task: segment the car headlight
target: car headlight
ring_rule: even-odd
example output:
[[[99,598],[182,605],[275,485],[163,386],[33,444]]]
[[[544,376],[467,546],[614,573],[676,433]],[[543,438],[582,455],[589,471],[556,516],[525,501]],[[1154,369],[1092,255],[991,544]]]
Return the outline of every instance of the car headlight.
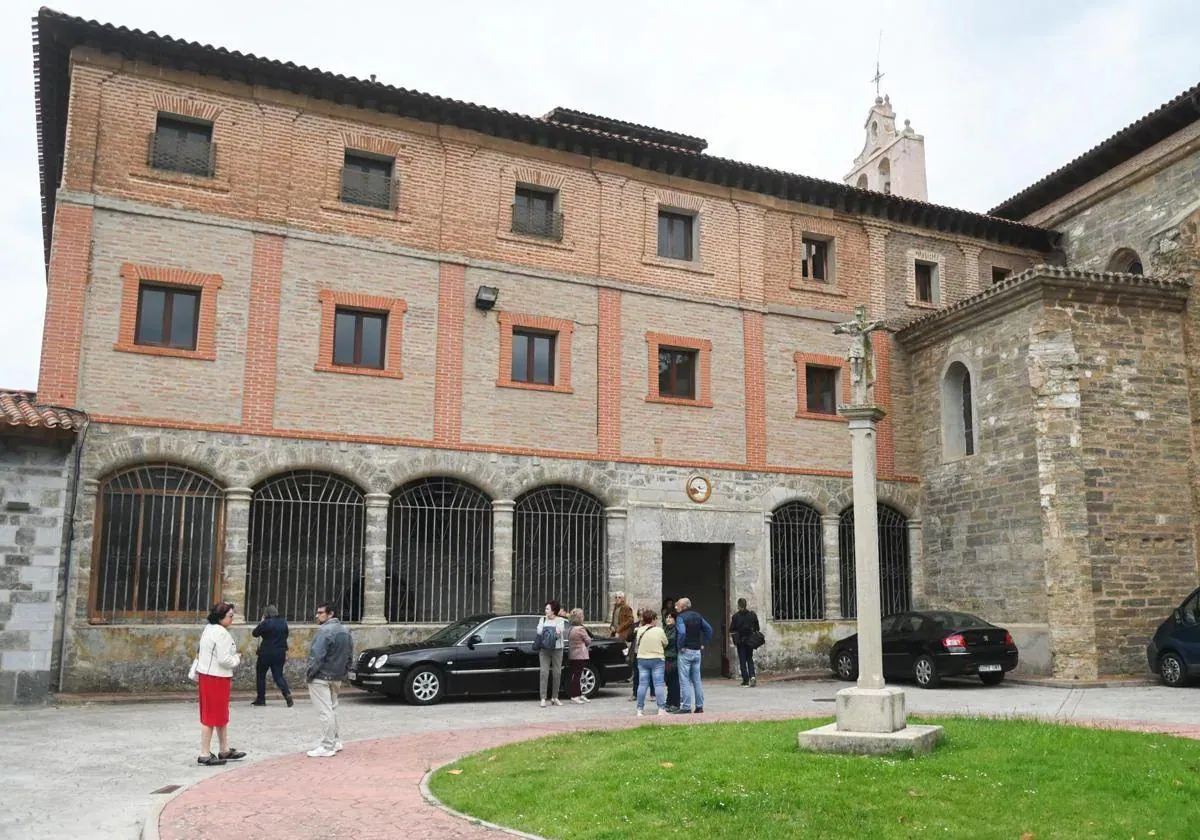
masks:
[[[380,668],[385,665],[388,659],[388,654],[382,654],[368,662],[370,668]]]

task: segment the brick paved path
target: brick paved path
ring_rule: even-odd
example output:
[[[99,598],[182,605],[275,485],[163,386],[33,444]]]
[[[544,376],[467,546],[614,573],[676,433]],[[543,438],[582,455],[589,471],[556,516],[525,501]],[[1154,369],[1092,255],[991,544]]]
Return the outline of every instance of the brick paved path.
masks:
[[[301,754],[268,760],[219,774],[188,789],[167,804],[159,822],[161,840],[286,840],[290,838],[355,838],[359,840],[382,840],[400,837],[415,840],[463,840],[512,836],[450,815],[425,801],[418,786],[427,771],[464,755],[511,742],[571,731],[627,728],[638,725],[697,725],[722,721],[764,720],[798,718],[796,714],[729,713],[695,718],[617,718],[553,722],[479,730],[430,732],[380,740],[349,743],[335,759],[311,759]],[[1200,726],[1096,720],[1068,722],[1075,724],[1173,734],[1200,739]]]

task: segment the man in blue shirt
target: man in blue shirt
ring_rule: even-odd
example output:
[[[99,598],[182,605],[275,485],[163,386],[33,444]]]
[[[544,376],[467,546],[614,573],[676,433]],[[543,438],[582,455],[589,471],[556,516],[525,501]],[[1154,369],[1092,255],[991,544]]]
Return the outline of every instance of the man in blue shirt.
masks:
[[[703,647],[711,641],[714,630],[701,614],[692,609],[690,598],[684,597],[676,600],[677,616],[676,620],[678,655],[678,667],[682,704],[676,714],[704,713],[704,697],[701,682],[701,656]]]

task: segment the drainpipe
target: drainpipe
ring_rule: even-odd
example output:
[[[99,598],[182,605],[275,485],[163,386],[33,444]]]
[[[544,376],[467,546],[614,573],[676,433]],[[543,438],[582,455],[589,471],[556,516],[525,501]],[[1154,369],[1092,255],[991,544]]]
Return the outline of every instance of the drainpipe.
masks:
[[[68,508],[64,517],[64,529],[63,550],[65,554],[62,560],[63,572],[63,589],[65,596],[70,594],[70,578],[72,569],[73,547],[75,533],[74,520],[79,488],[82,456],[87,434],[91,424],[91,419],[87,412],[76,409],[68,409],[74,414],[83,415],[83,425],[74,448],[74,463],[67,501]],[[68,633],[67,629],[72,607],[64,597],[59,648],[59,661],[56,691],[62,692],[65,670],[65,659]]]

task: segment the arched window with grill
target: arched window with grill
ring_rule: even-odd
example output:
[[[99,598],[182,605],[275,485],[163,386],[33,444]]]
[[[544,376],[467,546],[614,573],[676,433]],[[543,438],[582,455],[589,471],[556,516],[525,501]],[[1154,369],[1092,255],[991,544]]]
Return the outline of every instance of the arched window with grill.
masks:
[[[911,580],[907,518],[900,512],[885,504],[878,504],[878,541],[880,578],[881,616],[911,609]],[[841,611],[844,618],[853,618],[857,616],[855,568],[854,510],[852,506],[841,512],[839,526],[839,543]]]
[[[581,607],[589,621],[605,615],[607,577],[604,509],[600,501],[584,491],[565,485],[547,485],[527,492],[516,500],[514,516],[513,611],[541,614],[546,598],[557,598],[566,608]]]
[[[771,550],[772,616],[778,620],[818,620],[824,618],[824,573],[821,516],[814,508],[801,502],[791,502],[781,506],[774,511],[771,522]]]
[[[224,493],[212,480],[198,472],[171,464],[143,465],[120,472],[103,481],[98,494],[88,617],[93,623],[126,620],[149,621],[189,621],[206,614],[219,589]]]
[[[945,461],[974,455],[976,450],[975,415],[971,376],[969,370],[962,362],[954,361],[948,367],[942,381],[941,395],[943,452]]]
[[[363,599],[365,506],[362,491],[352,483],[331,474],[305,470],[286,473],[267,479],[255,488],[251,501],[245,615],[257,618],[267,604],[276,604],[284,618],[309,621],[317,603],[325,601],[338,608],[340,620],[353,622],[361,619]]]
[[[433,477],[411,482],[393,492],[388,519],[388,552],[385,608],[388,622],[446,622],[490,610],[492,593],[493,527],[492,503],[486,495],[471,485],[453,478]]]

